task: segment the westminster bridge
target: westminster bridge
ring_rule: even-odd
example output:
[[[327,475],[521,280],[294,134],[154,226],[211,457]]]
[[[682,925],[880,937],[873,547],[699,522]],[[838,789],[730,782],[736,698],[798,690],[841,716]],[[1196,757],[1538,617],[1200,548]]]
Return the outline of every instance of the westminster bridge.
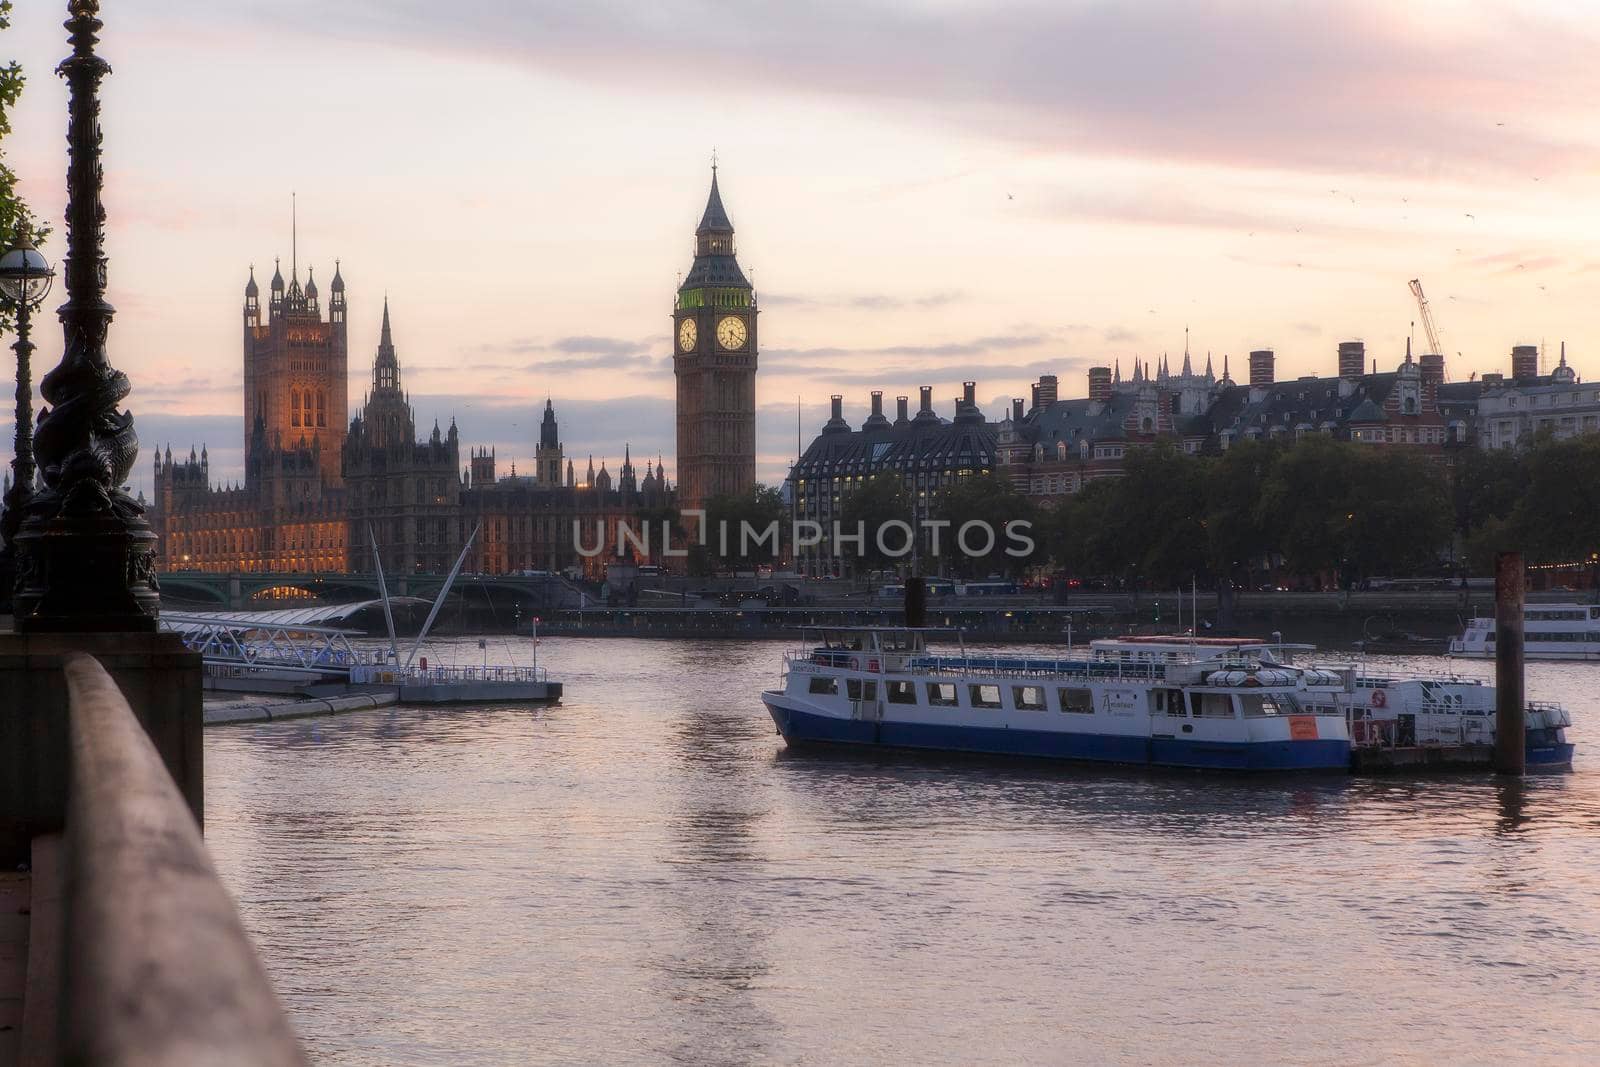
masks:
[[[174,571],[159,575],[163,603],[198,609],[238,611],[287,607],[302,603],[340,603],[378,598],[381,593],[376,573],[303,573]],[[492,612],[503,610],[522,614],[581,606],[578,588],[557,575],[462,575],[457,576],[451,590],[465,602]],[[435,599],[449,576],[441,574],[403,574],[384,577],[390,596]]]

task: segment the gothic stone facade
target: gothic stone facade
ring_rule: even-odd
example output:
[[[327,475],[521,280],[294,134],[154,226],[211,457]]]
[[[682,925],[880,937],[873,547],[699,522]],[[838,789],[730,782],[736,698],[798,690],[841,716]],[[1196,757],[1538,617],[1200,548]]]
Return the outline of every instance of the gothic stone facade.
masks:
[[[461,545],[460,512],[462,486],[459,433],[454,421],[443,435],[436,421],[428,441],[416,440],[414,411],[402,388],[400,368],[393,342],[388,303],[386,299],[378,349],[373,362],[371,390],[343,442],[342,466],[348,504],[350,572],[372,573],[374,545],[387,575],[448,572]]]

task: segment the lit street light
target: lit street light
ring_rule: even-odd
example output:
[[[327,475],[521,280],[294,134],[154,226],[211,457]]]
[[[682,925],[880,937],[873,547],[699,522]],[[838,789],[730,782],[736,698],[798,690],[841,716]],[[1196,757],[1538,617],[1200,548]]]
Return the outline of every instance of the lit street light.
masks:
[[[31,311],[49,292],[54,276],[50,263],[33,245],[27,223],[19,224],[14,247],[0,255],[0,291],[15,309],[16,340],[13,346],[17,357],[15,429],[12,468],[12,484],[4,499],[4,511],[0,518],[0,538],[5,542],[0,554],[0,603],[10,604],[15,579],[15,539],[21,525],[23,514],[31,498],[35,477],[33,442],[32,386],[30,357],[34,347],[30,339]]]

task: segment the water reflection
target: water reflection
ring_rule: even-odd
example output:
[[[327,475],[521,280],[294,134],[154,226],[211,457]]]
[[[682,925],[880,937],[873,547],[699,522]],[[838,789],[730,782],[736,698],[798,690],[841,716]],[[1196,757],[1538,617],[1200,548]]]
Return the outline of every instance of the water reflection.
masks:
[[[1579,770],[1561,778],[1233,778],[938,757],[796,753],[783,748],[755,694],[774,679],[778,644],[555,640],[544,642],[539,658],[568,684],[566,702],[550,709],[398,709],[208,732],[208,839],[314,1058],[324,1063],[975,1063],[1239,1060],[1344,1063],[1356,1047],[1369,1060],[1600,1059],[1591,990],[1600,982],[1600,790],[1587,766],[1600,738],[1586,713],[1588,674],[1530,672],[1529,694],[1573,707]],[[1505,1000],[1507,974],[1529,994]]]

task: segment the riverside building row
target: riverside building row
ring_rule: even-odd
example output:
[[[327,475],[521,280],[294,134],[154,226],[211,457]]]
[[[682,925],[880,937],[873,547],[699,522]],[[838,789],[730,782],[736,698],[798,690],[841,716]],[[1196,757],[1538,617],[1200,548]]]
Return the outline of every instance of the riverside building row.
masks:
[[[1512,373],[1463,382],[1447,382],[1443,356],[1407,352],[1395,370],[1379,371],[1360,340],[1338,345],[1336,374],[1277,381],[1274,351],[1262,348],[1249,354],[1246,382],[1235,381],[1225,355],[1219,374],[1209,354],[1201,370],[1187,350],[1175,372],[1164,357],[1155,367],[1138,361],[1125,378],[1119,364],[1089,368],[1086,398],[1061,399],[1057,375],[1044,375],[1033,385],[1031,398],[1014,398],[999,421],[992,421],[977,407],[975,382],[965,382],[948,418],[934,411],[932,387],[921,387],[919,409],[912,414],[907,396],[897,397],[895,418],[884,414],[882,391],[870,393],[868,416],[858,429],[845,420],[842,396],[833,396],[831,417],[791,470],[788,488],[797,518],[831,528],[850,492],[877,474],[896,475],[911,497],[916,521],[928,519],[939,489],[965,476],[994,472],[1005,474],[1026,494],[1047,503],[1074,493],[1096,478],[1117,476],[1129,449],[1165,440],[1190,454],[1218,454],[1241,440],[1295,440],[1315,433],[1374,446],[1411,448],[1445,460],[1452,450],[1470,446],[1509,447],[1543,429],[1560,436],[1600,430],[1600,386],[1580,384],[1562,349],[1559,365],[1548,375],[1538,373],[1538,350],[1524,345],[1513,350]],[[807,572],[828,571],[834,562],[818,550],[799,561]]]

